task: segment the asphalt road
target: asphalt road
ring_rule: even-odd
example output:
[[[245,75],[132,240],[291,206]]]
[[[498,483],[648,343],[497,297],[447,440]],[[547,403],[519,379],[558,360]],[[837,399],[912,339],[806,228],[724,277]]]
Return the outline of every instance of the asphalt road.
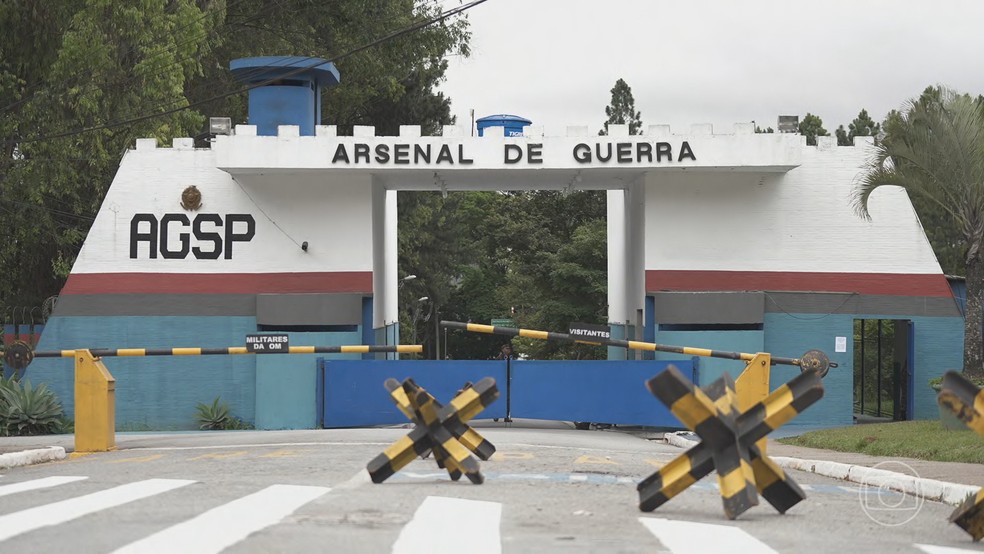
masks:
[[[980,552],[962,530],[947,522],[952,507],[795,471],[793,476],[809,497],[782,516],[764,501],[732,522],[724,516],[714,477],[708,477],[652,513],[639,512],[636,483],[682,452],[677,448],[619,431],[576,431],[561,423],[525,427],[479,422],[479,431],[498,447],[494,458],[481,464],[486,483],[452,482],[432,459],[417,460],[383,484],[372,484],[365,469],[367,462],[409,430],[405,428],[305,431],[117,435],[118,451],[72,457],[64,461],[7,470],[0,479],[0,552],[252,552],[504,552],[508,553],[633,552],[952,552],[940,546]]]

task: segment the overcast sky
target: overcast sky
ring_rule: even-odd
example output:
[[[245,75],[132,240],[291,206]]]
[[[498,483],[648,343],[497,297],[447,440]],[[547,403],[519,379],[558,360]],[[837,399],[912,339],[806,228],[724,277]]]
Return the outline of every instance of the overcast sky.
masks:
[[[564,135],[567,125],[588,125],[593,133],[602,126],[614,82],[621,77],[630,85],[644,125],[671,124],[675,133],[687,132],[693,123],[713,123],[716,132],[730,133],[734,122],[755,121],[758,125],[775,127],[777,115],[818,114],[831,134],[841,123],[846,126],[864,107],[877,121],[931,84],[944,84],[963,93],[984,94],[984,0],[490,0],[467,11],[472,33],[470,58],[452,57],[443,90],[450,98],[459,124],[468,125],[474,108],[476,118],[499,113],[522,115],[545,127],[548,135]],[[446,5],[458,5],[458,0],[445,0]]]

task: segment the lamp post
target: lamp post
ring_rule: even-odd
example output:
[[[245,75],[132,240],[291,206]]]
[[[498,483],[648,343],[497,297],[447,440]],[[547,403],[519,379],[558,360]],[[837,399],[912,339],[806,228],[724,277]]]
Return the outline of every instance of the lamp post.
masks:
[[[397,300],[398,308],[401,302],[400,298],[402,290],[407,282],[414,280],[418,277],[414,274],[410,274],[398,280],[398,291]],[[399,316],[398,314],[397,320],[393,322],[393,344],[397,344],[400,342],[397,338],[398,330]],[[395,355],[395,359],[399,359],[399,354]],[[389,332],[387,332],[387,342],[389,339]]]
[[[413,316],[412,321],[412,344],[417,344],[417,323],[420,317],[422,311],[423,303],[429,300],[429,297],[424,296],[417,299],[414,308]]]

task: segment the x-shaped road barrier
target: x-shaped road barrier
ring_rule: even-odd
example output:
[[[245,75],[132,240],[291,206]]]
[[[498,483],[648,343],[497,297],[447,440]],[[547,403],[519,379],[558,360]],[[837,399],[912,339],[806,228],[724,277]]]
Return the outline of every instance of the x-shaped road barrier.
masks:
[[[456,395],[447,406],[443,406],[429,393],[409,378],[401,383],[395,379],[388,379],[384,384],[397,406],[415,425],[413,431],[393,444],[369,463],[367,469],[374,483],[381,483],[405,466],[418,456],[425,457],[432,451],[439,466],[448,470],[452,480],[458,480],[464,473],[473,484],[481,484],[485,481],[478,463],[471,453],[486,461],[495,453],[495,446],[466,424],[470,420],[498,398],[499,394],[494,378],[487,377],[472,385],[468,382]]]
[[[951,371],[945,374],[937,403],[951,411],[972,430],[984,436],[984,391],[959,373]],[[974,541],[980,541],[984,536],[984,487],[975,495],[969,496],[951,515],[949,520],[971,535]]]
[[[716,469],[725,513],[729,519],[734,519],[748,509],[758,504],[758,491],[782,514],[806,497],[799,486],[755,444],[821,398],[823,394],[820,373],[811,370],[802,373],[744,412],[739,410],[734,382],[727,373],[703,390],[697,387],[672,365],[648,381],[646,386],[682,422],[701,437],[702,441],[638,484],[640,510],[649,512],[657,508]]]

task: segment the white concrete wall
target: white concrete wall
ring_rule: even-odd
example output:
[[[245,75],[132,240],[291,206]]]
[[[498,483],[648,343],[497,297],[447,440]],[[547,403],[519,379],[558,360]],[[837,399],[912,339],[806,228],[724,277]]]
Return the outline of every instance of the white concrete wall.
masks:
[[[258,173],[233,177],[215,167],[215,152],[207,149],[175,148],[153,148],[153,139],[140,139],[137,149],[127,152],[73,269],[73,273],[255,273],[371,271],[373,267],[370,203],[371,199],[371,177],[367,174],[328,179],[309,173]],[[200,260],[191,255],[184,259],[149,259],[146,242],[139,246],[137,259],[130,258],[130,237],[131,219],[135,213],[151,213],[159,217],[167,213],[183,213],[192,219],[199,213],[251,213],[255,220],[255,237],[249,242],[235,242],[232,259]],[[202,208],[196,212],[184,210],[180,205],[182,190],[194,184],[202,193]],[[177,225],[172,224],[168,243],[178,247]],[[306,253],[299,245],[306,240],[310,244]],[[211,251],[212,243],[204,243],[200,246]],[[199,245],[192,235],[191,246]]]
[[[401,136],[376,136],[374,127],[355,127],[353,136],[338,136],[335,126],[317,126],[316,136],[297,136],[297,126],[280,126],[278,136],[257,136],[255,126],[237,125],[235,135],[218,137],[213,147],[217,154],[217,166],[233,173],[265,169],[331,169],[337,171],[360,169],[399,171],[416,170],[487,169],[502,170],[533,169],[537,170],[658,167],[663,168],[714,168],[741,169],[756,167],[780,172],[800,164],[798,137],[778,134],[751,134],[748,124],[737,124],[729,134],[714,134],[710,125],[694,125],[688,134],[671,134],[668,126],[651,125],[644,135],[629,136],[627,126],[610,126],[610,135],[601,137],[586,127],[570,127],[566,136],[544,136],[541,129],[531,125],[523,137],[504,137],[501,127],[486,128],[484,137],[468,136],[462,127],[446,126],[442,137],[420,137],[420,126],[401,126]],[[465,165],[432,161],[428,164],[396,164],[393,159],[394,145],[407,144],[432,144],[435,159],[441,145],[447,145],[457,161],[459,150],[474,163]],[[638,163],[636,143],[653,143],[667,141],[672,147],[672,161],[658,162],[655,149],[652,163]],[[592,148],[599,143],[631,143],[624,153],[630,153],[631,160],[618,161],[616,152],[609,161],[599,161]],[[578,162],[574,155],[575,146],[582,143],[592,146],[591,162]],[[516,163],[506,163],[505,149],[507,145],[519,145],[524,158]],[[356,162],[352,159],[354,144],[367,144],[370,148],[369,160]],[[339,145],[345,146],[350,162],[333,161]],[[688,142],[696,159],[679,159],[684,141]],[[387,162],[377,161],[376,146],[384,146],[391,156]],[[538,151],[542,163],[527,163],[531,147]]]
[[[821,147],[801,146],[802,165],[784,174],[761,174],[740,172],[648,173],[646,181],[646,210],[647,226],[645,252],[646,270],[697,270],[941,274],[941,269],[904,190],[891,187],[881,188],[870,197],[871,222],[860,218],[851,209],[850,194],[871,149],[866,143],[850,147],[838,147],[822,139]]]

